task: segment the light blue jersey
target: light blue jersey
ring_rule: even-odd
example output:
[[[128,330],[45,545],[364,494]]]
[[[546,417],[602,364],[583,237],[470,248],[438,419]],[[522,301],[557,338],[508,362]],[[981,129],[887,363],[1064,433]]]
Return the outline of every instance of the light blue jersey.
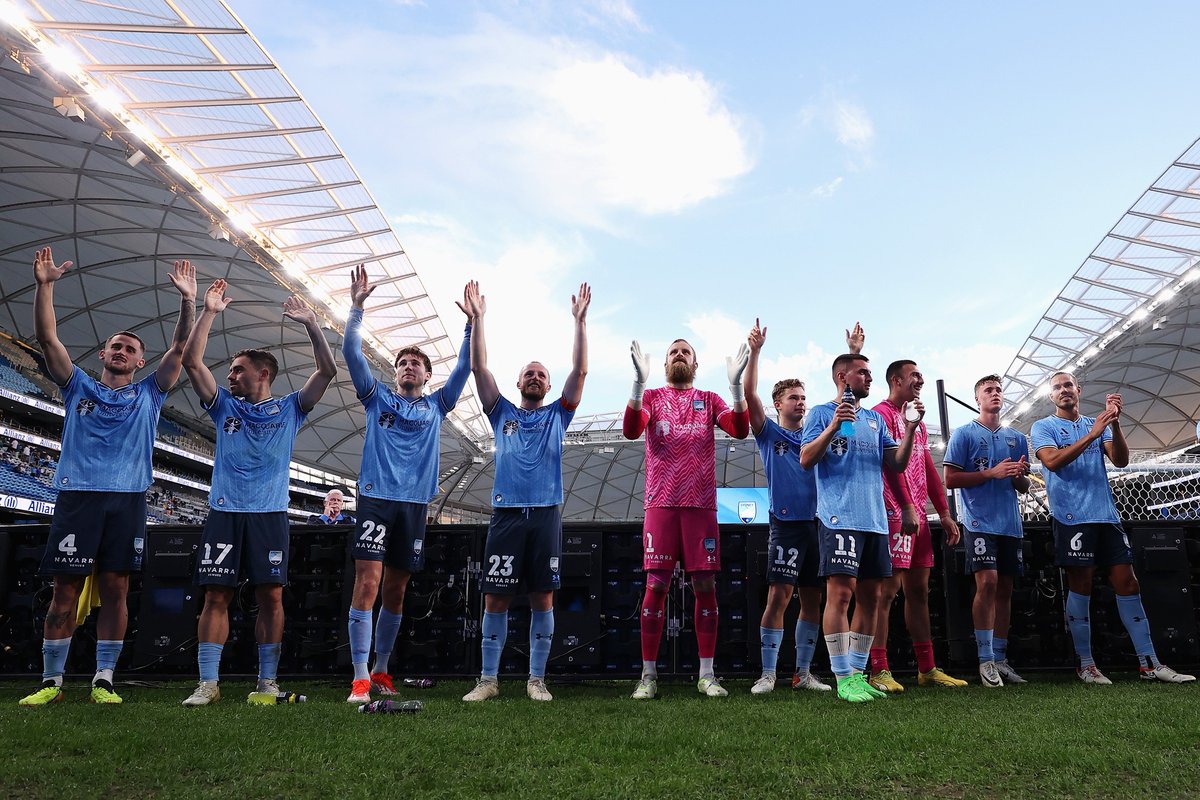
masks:
[[[993,431],[976,420],[954,430],[947,447],[943,462],[966,473],[981,472],[989,469],[1007,458],[1017,461],[1023,457],[1029,460],[1028,444],[1024,434],[1004,425]],[[961,488],[957,490],[960,501],[960,519],[971,531],[1000,535],[1020,537],[1023,532],[1016,491],[1010,479],[989,480],[977,486]]]
[[[216,451],[210,495],[210,508],[230,512],[286,512],[288,501],[289,464],[295,439],[307,415],[301,408],[298,391],[281,398],[269,398],[256,404],[233,396],[225,387],[219,387],[211,406],[205,406],[216,427]]]
[[[1100,440],[1094,441],[1072,462],[1056,471],[1043,470],[1052,517],[1062,523],[1072,525],[1091,523],[1119,523],[1120,519],[1112,495],[1104,462],[1105,456],[1102,444],[1113,439],[1110,428],[1106,427]],[[1066,448],[1088,434],[1095,423],[1094,417],[1080,416],[1075,422],[1052,415],[1034,422],[1030,436],[1034,453],[1044,447]]]
[[[575,411],[566,407],[561,399],[533,410],[522,409],[501,396],[488,414],[495,436],[495,477],[492,506],[499,508],[556,506],[563,503],[562,452],[565,433]]]
[[[882,467],[884,450],[898,448],[880,413],[860,407],[857,411],[854,437],[849,439],[838,434],[834,436],[824,456],[815,466],[817,493],[817,516],[827,528],[889,534],[884,501]],[[812,409],[807,416],[802,441],[807,444],[817,439],[833,419],[838,403],[827,402]]]
[[[771,513],[779,520],[813,520],[816,516],[817,499],[815,471],[803,468],[800,463],[799,455],[803,439],[803,430],[790,431],[767,418],[761,432],[754,434],[767,477]]]
[[[143,492],[151,485],[153,444],[161,407],[166,395],[159,387],[154,372],[137,382],[118,389],[109,388],[75,366],[67,384],[61,387],[65,414],[61,454],[54,480],[56,488],[65,491]]]
[[[415,400],[408,400],[373,376],[369,363],[362,353],[361,336],[362,309],[352,309],[343,341],[343,354],[366,415],[365,441],[358,484],[360,494],[378,499],[426,504],[438,494],[437,482],[440,465],[440,430],[446,415],[454,408],[470,371],[470,324],[466,329],[466,335],[456,364],[445,385],[432,393]]]

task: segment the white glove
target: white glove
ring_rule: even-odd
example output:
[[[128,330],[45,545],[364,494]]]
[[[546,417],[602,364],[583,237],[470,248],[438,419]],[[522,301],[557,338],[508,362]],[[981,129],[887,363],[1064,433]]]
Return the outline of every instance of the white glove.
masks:
[[[726,357],[727,371],[732,399],[736,402],[744,401],[744,390],[742,384],[742,376],[747,366],[749,358],[749,348],[746,343],[742,343],[736,356]]]
[[[650,367],[650,355],[643,355],[638,340],[633,340],[631,347],[631,355],[635,371],[635,381],[632,388],[631,397],[632,402],[640,403],[648,380]]]

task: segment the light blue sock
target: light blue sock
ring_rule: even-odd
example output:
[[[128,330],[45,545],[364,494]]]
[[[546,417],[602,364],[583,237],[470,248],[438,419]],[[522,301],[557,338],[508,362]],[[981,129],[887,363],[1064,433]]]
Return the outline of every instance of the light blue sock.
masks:
[[[994,652],[994,643],[993,630],[989,629],[988,630],[974,629],[977,648],[978,659],[981,664],[996,660]]]
[[[201,681],[218,681],[220,661],[223,649],[223,644],[208,642],[200,642],[198,646],[198,662]]]
[[[762,666],[763,672],[776,672],[780,644],[783,638],[784,630],[764,627],[760,627],[760,637]]]
[[[806,672],[810,670],[819,632],[819,624],[807,622],[798,618],[795,629],[796,649],[796,672]]]
[[[826,634],[825,639],[831,663],[831,669],[836,677],[843,678],[852,674],[853,670],[848,653],[850,632]]]
[[[992,644],[992,648],[995,661],[999,662],[1007,660],[1007,652],[1008,638],[993,637]]]
[[[489,612],[485,611],[481,627],[482,675],[488,677],[497,677],[500,659],[506,640],[508,628],[508,612]]]
[[[1159,664],[1152,641],[1149,625],[1142,602],[1140,594],[1125,596],[1117,596],[1117,606],[1122,621],[1133,642],[1141,666],[1157,667]]]
[[[371,630],[372,614],[371,610],[364,610],[351,607],[348,613],[348,630],[352,664],[354,669],[354,680],[362,680],[370,678],[367,667],[371,646]]]
[[[54,640],[44,639],[43,644],[43,659],[44,663],[43,680],[53,680],[61,686],[67,658],[71,641],[70,637],[62,639]]]
[[[1066,605],[1066,609],[1068,625],[1076,652],[1080,660],[1080,668],[1094,665],[1091,647],[1090,610],[1090,596],[1069,592]]]
[[[281,651],[281,643],[276,643],[258,643],[259,671],[258,680],[276,680]]]
[[[123,640],[97,640],[96,655],[97,671],[105,670],[114,671],[123,647]]]
[[[852,669],[857,672],[865,672],[869,661],[870,649],[875,637],[851,631],[849,635],[849,657]]]
[[[373,673],[388,673],[388,662],[400,629],[403,616],[402,613],[393,613],[381,607],[375,630],[375,659]]]
[[[546,611],[531,611],[530,630],[530,677],[539,677],[544,678],[548,659],[553,639],[554,629],[554,619],[553,608]]]

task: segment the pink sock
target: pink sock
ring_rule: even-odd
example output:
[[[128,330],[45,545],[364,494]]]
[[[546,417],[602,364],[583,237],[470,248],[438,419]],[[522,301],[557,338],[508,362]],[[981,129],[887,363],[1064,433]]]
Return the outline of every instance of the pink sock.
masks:
[[[713,658],[715,654],[718,623],[718,610],[716,593],[715,588],[706,592],[695,591],[695,626],[698,649],[699,658]]]
[[[932,641],[922,641],[924,642],[913,641],[913,647],[918,663],[918,668],[920,672],[929,672],[935,668],[935,663]]]
[[[642,610],[640,635],[643,661],[656,661],[659,649],[664,626],[664,614],[666,598],[666,591],[654,591],[648,589],[645,594]]]
[[[871,673],[875,674],[889,669],[886,647],[872,647],[870,650],[870,657]]]

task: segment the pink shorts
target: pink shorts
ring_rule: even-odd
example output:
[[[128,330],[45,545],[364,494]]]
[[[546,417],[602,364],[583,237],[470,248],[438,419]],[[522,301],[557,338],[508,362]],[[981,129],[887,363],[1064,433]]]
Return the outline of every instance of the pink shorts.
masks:
[[[686,572],[720,571],[720,541],[715,510],[695,508],[667,507],[668,508],[647,508],[643,530],[644,570],[673,570],[677,562],[681,561]]]
[[[889,549],[891,554],[893,570],[916,568],[933,568],[934,562],[931,533],[927,520],[922,516],[916,535],[901,533],[901,520],[889,518]]]

